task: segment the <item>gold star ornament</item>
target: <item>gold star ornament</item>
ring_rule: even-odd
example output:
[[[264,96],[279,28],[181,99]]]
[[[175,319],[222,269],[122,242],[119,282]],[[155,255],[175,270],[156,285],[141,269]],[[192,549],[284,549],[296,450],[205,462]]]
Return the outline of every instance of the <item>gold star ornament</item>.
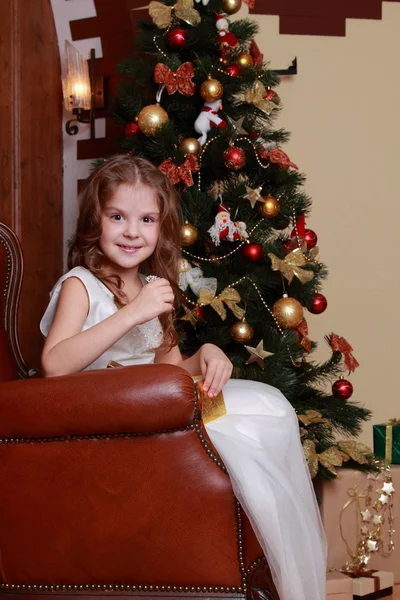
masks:
[[[269,357],[273,355],[273,353],[263,350],[263,340],[261,340],[256,347],[245,346],[246,350],[250,353],[250,357],[245,364],[248,365],[254,362],[258,362],[257,363],[261,369],[264,369],[264,360]]]
[[[251,205],[252,209],[254,209],[255,204],[258,202],[263,202],[266,200],[260,195],[261,189],[262,191],[262,186],[258,187],[259,188],[253,189],[247,185],[246,187],[246,194],[243,196],[247,199],[248,199]]]

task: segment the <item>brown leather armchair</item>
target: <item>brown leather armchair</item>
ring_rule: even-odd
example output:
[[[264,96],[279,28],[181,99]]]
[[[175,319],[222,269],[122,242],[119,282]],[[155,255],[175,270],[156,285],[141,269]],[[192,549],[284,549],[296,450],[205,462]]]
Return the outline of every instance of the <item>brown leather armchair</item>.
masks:
[[[95,371],[48,379],[41,378],[0,383],[0,596],[88,596],[121,595],[176,598],[189,597],[201,598],[222,597],[279,600],[261,549],[250,525],[234,496],[228,475],[208,439],[201,418],[202,411],[191,377],[182,369],[168,365],[146,365]]]

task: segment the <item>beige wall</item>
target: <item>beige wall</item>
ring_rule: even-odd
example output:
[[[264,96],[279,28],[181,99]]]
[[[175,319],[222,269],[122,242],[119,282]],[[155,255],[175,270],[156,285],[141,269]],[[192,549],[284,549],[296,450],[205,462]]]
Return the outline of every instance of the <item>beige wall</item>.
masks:
[[[333,331],[345,337],[353,346],[355,355],[361,366],[351,378],[355,390],[353,399],[374,410],[372,422],[378,423],[400,414],[397,385],[400,377],[400,364],[396,346],[399,342],[400,326],[399,305],[400,281],[397,243],[400,226],[400,195],[399,190],[400,160],[400,84],[398,63],[400,54],[400,4],[383,2],[383,21],[347,20],[347,34],[345,38],[333,37],[279,35],[278,17],[257,16],[261,31],[257,40],[272,68],[287,68],[294,57],[298,57],[299,72],[297,76],[283,79],[279,91],[284,107],[277,124],[292,132],[292,138],[286,148],[291,158],[308,177],[306,189],[313,199],[313,210],[307,225],[318,233],[322,260],[331,271],[323,290],[329,301],[328,310],[321,316],[308,315],[311,338],[319,342],[317,357],[329,357],[329,348],[324,341],[324,335]],[[372,445],[372,424],[367,423],[361,441]],[[237,16],[245,16],[248,9],[243,9]]]

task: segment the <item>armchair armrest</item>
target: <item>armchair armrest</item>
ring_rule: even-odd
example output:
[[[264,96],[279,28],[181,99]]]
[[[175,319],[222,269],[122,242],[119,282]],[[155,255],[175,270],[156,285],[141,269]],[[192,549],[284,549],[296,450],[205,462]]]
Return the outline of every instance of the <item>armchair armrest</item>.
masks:
[[[144,365],[84,372],[65,376],[0,383],[0,438],[38,438],[123,433],[142,433],[182,428],[192,424],[195,416],[196,406],[193,379],[184,369],[171,365]]]

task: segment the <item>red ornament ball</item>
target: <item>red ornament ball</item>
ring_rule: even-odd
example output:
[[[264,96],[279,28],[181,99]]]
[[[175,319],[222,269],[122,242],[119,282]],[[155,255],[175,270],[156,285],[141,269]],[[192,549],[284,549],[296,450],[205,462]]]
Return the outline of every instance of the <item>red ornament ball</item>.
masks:
[[[282,242],[282,247],[285,254],[285,255],[290,253],[293,249],[291,244],[291,240],[290,238],[283,241]]]
[[[231,146],[225,150],[223,154],[223,158],[225,166],[230,169],[237,171],[244,167],[246,163],[246,156],[244,150],[235,146]]]
[[[168,32],[167,36],[167,40],[170,47],[176,49],[182,49],[186,48],[188,35],[186,30],[182,27],[179,27],[172,29]]]
[[[328,303],[326,298],[323,294],[319,293],[316,293],[312,299],[311,302],[310,306],[308,308],[309,312],[313,314],[319,314],[323,313],[326,309]]]
[[[318,238],[315,232],[309,229],[306,229],[304,233],[304,238],[307,244],[307,248],[310,249],[314,248],[317,244],[318,240]]]
[[[138,134],[140,130],[139,125],[135,122],[130,122],[132,123],[128,123],[125,128],[125,136],[128,137],[132,137]]]
[[[264,98],[278,105],[280,104],[280,98],[277,93],[273,90],[272,89],[268,89],[266,94]]]
[[[332,388],[332,393],[335,398],[342,400],[347,400],[352,396],[353,392],[353,387],[351,383],[347,380],[342,377],[341,376],[338,380],[333,383]]]
[[[290,245],[291,250],[295,250],[299,248],[304,254],[307,250],[307,244],[304,237],[300,236],[296,236],[291,238]]]
[[[241,74],[241,70],[240,66],[235,64],[230,64],[232,65],[227,65],[224,70],[227,73],[233,77],[237,77],[238,76]]]
[[[243,248],[243,255],[244,257],[252,262],[256,262],[261,259],[261,258],[263,254],[263,248],[261,244],[257,243],[248,243],[250,244],[245,244]]]
[[[193,312],[194,312],[195,317],[200,319],[204,319],[205,311],[204,307],[202,306],[196,306]]]

